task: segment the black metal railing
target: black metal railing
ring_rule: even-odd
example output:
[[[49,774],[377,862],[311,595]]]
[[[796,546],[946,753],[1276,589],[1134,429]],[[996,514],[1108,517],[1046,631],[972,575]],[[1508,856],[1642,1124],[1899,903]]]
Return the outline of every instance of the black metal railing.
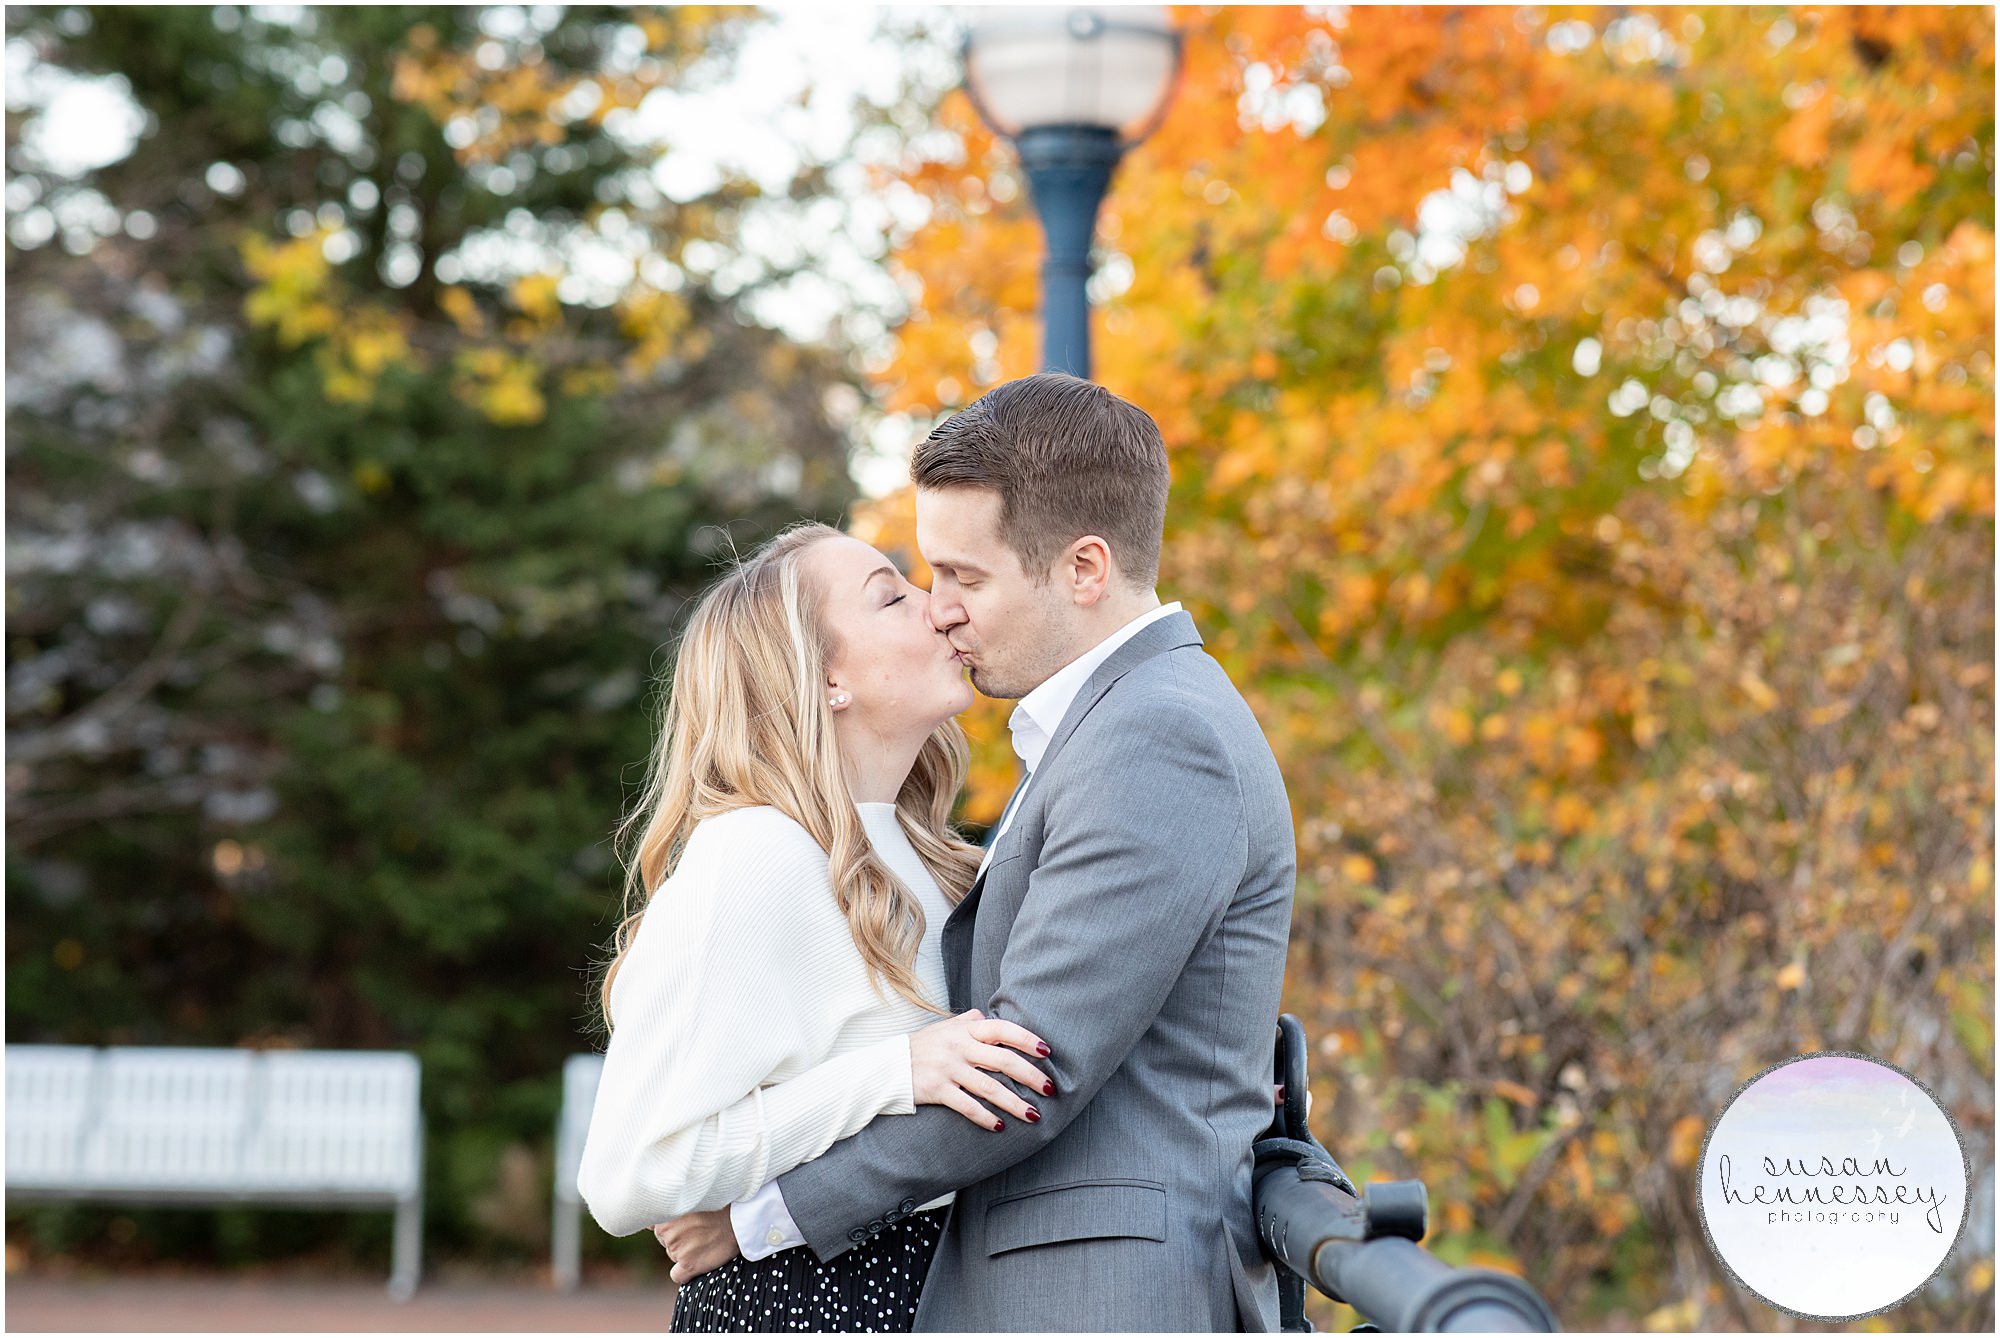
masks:
[[[1253,1199],[1260,1240],[1267,1256],[1279,1266],[1281,1327],[1286,1332],[1312,1331],[1303,1309],[1306,1284],[1354,1308],[1366,1321],[1356,1331],[1429,1332],[1558,1332],[1560,1325],[1547,1303],[1522,1279],[1491,1269],[1450,1266],[1420,1246],[1427,1227],[1427,1194],[1421,1180],[1404,1180],[1357,1188],[1307,1126],[1306,1042],[1300,1020],[1288,1013],[1279,1017],[1273,1078],[1285,1088],[1270,1130],[1256,1143]]]

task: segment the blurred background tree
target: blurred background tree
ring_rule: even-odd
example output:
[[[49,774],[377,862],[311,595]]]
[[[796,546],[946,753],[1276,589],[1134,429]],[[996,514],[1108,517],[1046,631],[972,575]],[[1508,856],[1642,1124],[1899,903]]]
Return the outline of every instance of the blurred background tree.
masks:
[[[619,132],[649,91],[721,78],[753,15],[711,8],[10,8],[8,120],[8,1040],[413,1049],[424,1063],[434,1259],[461,1249],[535,1259],[544,1248],[560,1062],[591,1043],[585,970],[611,925],[618,875],[606,838],[650,745],[651,686],[679,607],[726,553],[803,514],[837,521],[853,495],[839,406],[860,399],[843,349],[794,341],[745,314],[783,269],[746,263],[740,235],[760,193],[744,179],[670,199],[648,174],[662,152]],[[386,1216],[119,1212],[125,1253],[245,1259],[336,1237],[373,1260],[386,1248]],[[130,154],[78,172],[40,150],[31,85],[54,74],[116,76],[143,119]],[[43,1244],[104,1246],[108,1209],[35,1208],[26,1217]],[[825,184],[806,172],[791,193],[810,204]],[[659,1262],[644,1236],[625,1243],[627,1257]]]
[[[1791,1328],[1728,1281],[1704,1240],[1692,1191],[1706,1125],[1740,1084],[1778,1060],[1816,1049],[1861,1049],[1928,1082],[1956,1118],[1983,1186],[1961,1251],[1918,1300],[1859,1327],[1989,1329],[1993,1321],[1993,23],[1990,9],[1177,9],[1189,36],[1185,77],[1165,126],[1120,168],[1099,231],[1097,378],[1150,410],[1165,432],[1175,476],[1161,596],[1182,599],[1270,732],[1295,803],[1301,872],[1287,1000],[1317,1039],[1315,1126],[1357,1177],[1425,1179],[1440,1256],[1526,1272],[1573,1327]],[[948,135],[911,147],[894,178],[931,204],[895,256],[917,304],[877,382],[890,407],[941,414],[1037,366],[1039,234],[1016,163],[957,94],[936,112]],[[1013,783],[1001,705],[983,705],[973,817],[992,817]],[[869,511],[862,533],[914,555],[904,496]],[[1354,1321],[1316,1297],[1321,1328]]]

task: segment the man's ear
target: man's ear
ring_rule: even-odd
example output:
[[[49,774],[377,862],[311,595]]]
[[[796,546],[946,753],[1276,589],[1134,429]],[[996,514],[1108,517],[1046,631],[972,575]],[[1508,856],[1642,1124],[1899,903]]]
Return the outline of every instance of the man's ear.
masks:
[[[1109,593],[1113,577],[1110,549],[1106,541],[1096,534],[1087,534],[1072,543],[1065,561],[1065,573],[1073,600],[1080,607],[1091,607]]]

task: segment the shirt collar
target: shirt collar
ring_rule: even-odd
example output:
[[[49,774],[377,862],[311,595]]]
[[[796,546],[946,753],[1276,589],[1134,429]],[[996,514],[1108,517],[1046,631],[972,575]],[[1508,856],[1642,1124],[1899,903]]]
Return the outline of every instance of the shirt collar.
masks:
[[[1182,610],[1177,600],[1139,615],[1056,672],[1019,700],[1008,721],[1014,751],[1030,773],[1039,763],[1067,711],[1088,679],[1118,648],[1151,623]]]

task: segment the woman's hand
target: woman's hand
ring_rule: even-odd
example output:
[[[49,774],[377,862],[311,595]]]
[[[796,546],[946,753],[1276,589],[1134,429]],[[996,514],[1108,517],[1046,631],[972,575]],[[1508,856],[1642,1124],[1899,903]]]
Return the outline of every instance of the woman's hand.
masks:
[[[916,1103],[947,1106],[987,1129],[1004,1130],[1004,1123],[980,1101],[1032,1123],[1040,1120],[1040,1113],[989,1073],[1003,1073],[1033,1092],[1054,1097],[1055,1089],[1047,1075],[1023,1055],[1049,1056],[1050,1049],[1037,1035],[1005,1019],[988,1019],[976,1008],[910,1033],[913,1096]]]
[[[696,1277],[714,1270],[738,1255],[739,1248],[728,1208],[692,1213],[655,1226],[651,1229],[672,1262],[671,1279],[678,1286],[684,1285]]]

